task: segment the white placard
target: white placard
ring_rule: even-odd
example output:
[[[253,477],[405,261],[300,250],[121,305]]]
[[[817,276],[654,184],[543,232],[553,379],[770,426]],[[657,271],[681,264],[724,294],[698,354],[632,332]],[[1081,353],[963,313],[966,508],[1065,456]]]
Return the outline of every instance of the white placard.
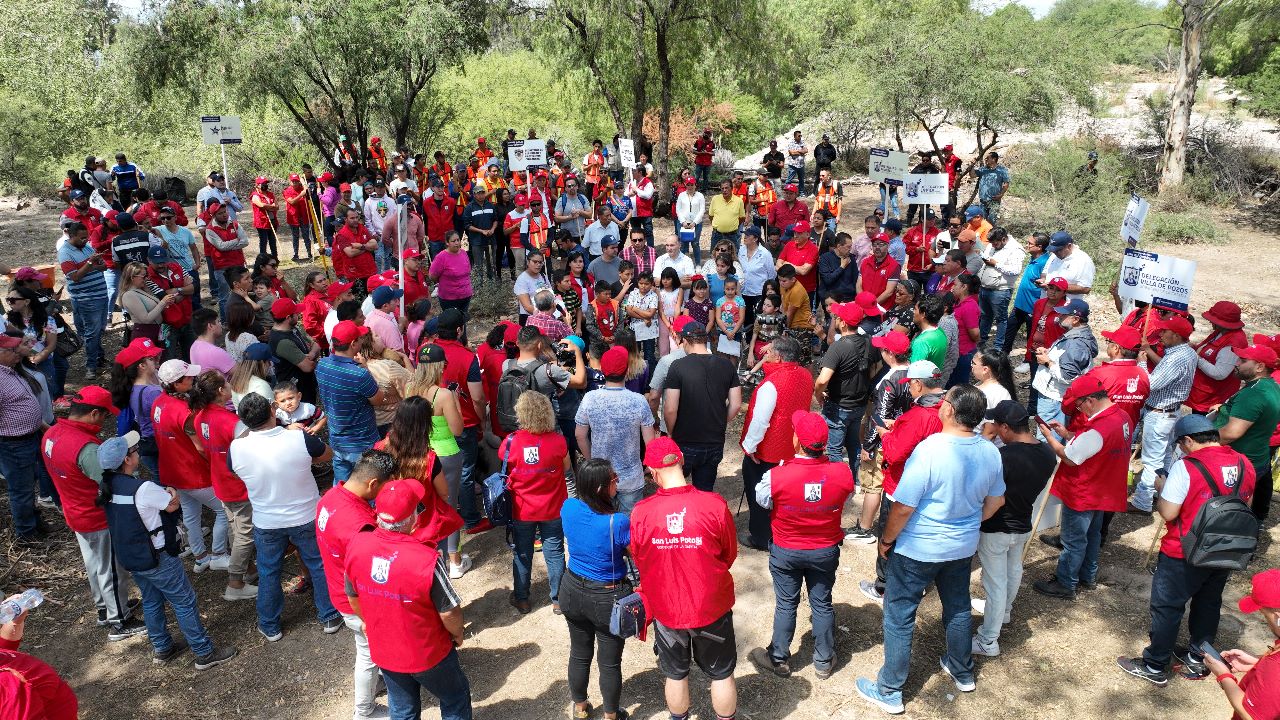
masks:
[[[531,167],[546,166],[546,152],[545,139],[530,139],[528,140],[516,140],[509,142],[507,150],[509,169],[515,171],[525,171]]]
[[[1130,248],[1125,248],[1119,277],[1118,292],[1121,297],[1130,300],[1147,302],[1155,306],[1182,311],[1187,311],[1196,269],[1196,262]]]
[[[869,176],[871,181],[892,186],[902,186],[904,177],[907,173],[907,168],[909,157],[907,153],[889,149],[871,148],[869,152]],[[946,202],[945,198],[942,202]]]
[[[620,163],[625,170],[632,170],[637,163],[633,139],[619,138],[618,143],[618,147]]]
[[[1129,248],[1135,248],[1138,244],[1140,237],[1149,209],[1149,202],[1133,192],[1127,207],[1120,231],[1121,238]]]
[[[241,120],[236,116],[204,116],[200,117],[202,139],[205,144],[213,145],[242,144]]]
[[[949,198],[948,189],[948,174],[907,174],[903,185],[904,193],[904,202],[911,204],[946,204]]]

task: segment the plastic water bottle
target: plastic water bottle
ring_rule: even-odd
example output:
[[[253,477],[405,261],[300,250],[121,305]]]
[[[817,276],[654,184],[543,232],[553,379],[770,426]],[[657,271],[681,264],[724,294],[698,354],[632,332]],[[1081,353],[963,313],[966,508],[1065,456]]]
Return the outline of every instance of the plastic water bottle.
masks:
[[[41,591],[33,587],[24,592],[0,602],[0,624],[9,623],[24,612],[32,609],[38,606],[44,601],[45,597]]]

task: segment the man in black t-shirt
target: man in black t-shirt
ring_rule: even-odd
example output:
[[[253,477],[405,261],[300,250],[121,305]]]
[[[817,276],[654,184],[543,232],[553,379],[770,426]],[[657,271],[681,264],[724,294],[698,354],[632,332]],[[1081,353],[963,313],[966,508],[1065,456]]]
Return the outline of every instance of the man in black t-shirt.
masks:
[[[1032,531],[1032,507],[1056,468],[1056,457],[1052,449],[1030,433],[1026,409],[1016,401],[1004,400],[986,413],[984,435],[1003,444],[1000,451],[1006,489],[1004,505],[991,517],[982,523],[978,554],[982,567],[982,583],[986,596],[983,624],[972,639],[973,654],[995,657],[1000,653],[998,639],[1002,624],[1008,622],[1012,605],[1021,581],[1023,549]]]
[[[268,335],[268,344],[276,359],[275,368],[277,381],[294,381],[304,402],[316,404],[318,395],[318,384],[314,373],[320,350],[319,346],[297,328],[299,311],[296,303],[288,298],[280,298],[271,305],[272,316],[276,321]]]
[[[820,361],[821,370],[815,383],[814,395],[829,426],[827,457],[830,462],[840,462],[842,451],[847,452],[847,462],[857,478],[861,448],[859,432],[870,390],[870,339],[857,329],[866,314],[856,302],[832,303],[830,310],[840,339],[831,345]]]
[[[741,408],[741,390],[736,370],[728,360],[712,354],[707,345],[707,329],[701,323],[690,322],[679,332],[687,355],[671,363],[664,385],[664,416],[670,436],[679,446],[684,456],[684,471],[698,490],[713,491],[729,421],[736,416]]]
[[[775,192],[779,190],[778,186],[782,175],[782,171],[785,163],[785,158],[782,152],[778,150],[776,139],[769,142],[769,150],[763,155],[762,162],[762,170],[774,186]]]

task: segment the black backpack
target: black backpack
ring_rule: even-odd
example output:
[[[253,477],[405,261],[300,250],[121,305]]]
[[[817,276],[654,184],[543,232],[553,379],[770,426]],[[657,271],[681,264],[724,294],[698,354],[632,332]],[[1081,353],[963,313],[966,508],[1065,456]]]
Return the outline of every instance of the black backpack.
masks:
[[[522,368],[512,360],[512,365],[502,373],[496,390],[496,415],[500,428],[507,433],[513,432],[519,428],[515,408],[516,402],[525,391],[532,390],[539,391],[534,376],[539,369],[548,366],[547,361],[534,361],[528,368]]]
[[[1220,492],[1209,471],[1199,459],[1189,457],[1185,460],[1203,476],[1213,496],[1200,507],[1189,527],[1184,529],[1181,541],[1185,561],[1194,568],[1241,570],[1246,568],[1257,548],[1259,522],[1249,506],[1239,495],[1245,472],[1243,461],[1238,462],[1237,479],[1228,495]]]

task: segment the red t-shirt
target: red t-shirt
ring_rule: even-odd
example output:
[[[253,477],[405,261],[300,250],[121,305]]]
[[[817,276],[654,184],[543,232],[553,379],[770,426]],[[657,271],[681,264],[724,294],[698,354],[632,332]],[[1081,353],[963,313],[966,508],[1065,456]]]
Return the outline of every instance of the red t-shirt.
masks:
[[[1027,344],[1026,357],[1028,362],[1036,363],[1035,354],[1035,349],[1041,347],[1049,348],[1065,332],[1055,321],[1056,314],[1052,312],[1047,297],[1039,298],[1033,307],[1032,319],[1028,334],[1029,339]],[[1065,295],[1061,305],[1065,305],[1070,300]]]
[[[707,626],[731,610],[735,601],[733,580],[730,569],[737,556],[737,541],[733,518],[724,499],[718,494],[697,490],[692,485],[660,490],[654,495],[639,502],[632,512],[630,550],[645,584],[644,603],[650,616],[672,629],[689,629]]]
[[[1128,413],[1135,427],[1139,420],[1146,400],[1150,392],[1150,383],[1148,371],[1137,364],[1137,360],[1120,359],[1107,362],[1092,369],[1086,374],[1097,378],[1106,390],[1112,403],[1118,405]]]
[[[39,659],[18,650],[19,642],[0,639],[0,698],[4,698],[4,703],[0,703],[0,720],[76,720],[78,713],[78,701],[73,690],[50,665]]]
[[[1261,657],[1256,665],[1239,680],[1239,686],[1244,692],[1243,706],[1254,720],[1274,720],[1280,717],[1280,651],[1280,643]],[[1240,720],[1239,714],[1233,714],[1233,720]]]
[[[714,152],[716,146],[714,141],[700,136],[694,143],[695,164],[701,166],[708,166],[712,165]]]
[[[840,525],[843,505],[855,488],[852,472],[847,464],[842,462],[833,463],[824,458],[797,457],[786,461],[769,471],[772,500],[771,525],[774,544],[784,549],[807,550],[826,548],[839,544],[845,535]]]
[[[797,280],[810,295],[816,291],[818,279],[817,265],[818,259],[818,246],[811,241],[807,241],[803,247],[798,246],[795,241],[788,241],[779,254],[778,260],[794,265],[798,270],[801,265],[813,265],[805,274],[797,273]]]
[[[548,521],[559,517],[561,508],[568,496],[563,463],[569,454],[564,436],[555,431],[539,435],[535,435],[524,430],[518,430],[507,437],[505,446],[498,449],[499,458],[508,457],[508,487],[512,493],[514,519],[520,521]]]
[[[248,500],[247,489],[242,480],[230,469],[228,461],[229,447],[235,436],[234,432],[238,421],[237,415],[223,406],[214,404],[207,407],[197,413],[195,418],[196,428],[208,458],[208,465],[215,495],[221,502],[243,502]]]
[[[334,236],[332,249],[335,270],[339,276],[353,281],[362,278],[366,279],[377,273],[377,269],[373,253],[362,247],[360,254],[354,257],[349,257],[344,250],[348,247],[362,246],[374,237],[362,226],[358,226],[354,231],[349,227],[345,225]]]
[[[878,297],[887,289],[889,280],[896,280],[900,277],[901,268],[897,261],[887,254],[881,263],[876,262],[874,255],[867,255],[859,265],[859,272],[862,283],[862,291],[869,292]]]
[[[349,544],[358,533],[372,530],[376,525],[376,515],[370,504],[341,485],[336,485],[326,492],[317,503],[316,533],[325,573],[327,587],[332,603],[341,613],[354,614],[345,590],[345,561]]]
[[[920,226],[916,225],[907,230],[903,237],[903,241],[906,247],[907,261],[907,271],[922,272],[930,271],[932,267],[933,249],[933,243],[940,230],[933,227],[927,227],[922,235]]]

